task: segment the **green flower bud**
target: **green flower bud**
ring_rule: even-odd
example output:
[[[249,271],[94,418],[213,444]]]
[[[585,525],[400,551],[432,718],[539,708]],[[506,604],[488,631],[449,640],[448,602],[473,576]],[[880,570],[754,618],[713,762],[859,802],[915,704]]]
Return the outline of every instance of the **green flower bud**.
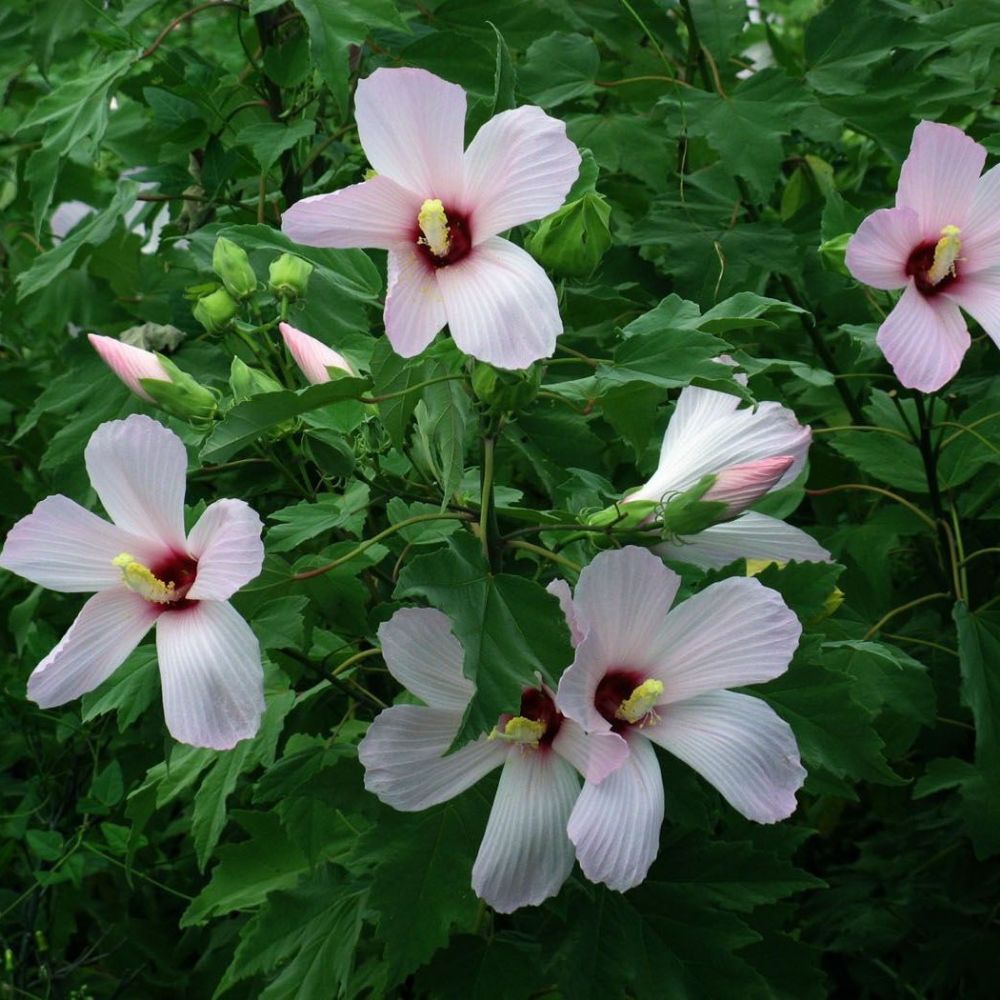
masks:
[[[230,386],[236,403],[244,402],[254,396],[261,394],[282,391],[285,387],[269,374],[261,370],[252,368],[244,363],[241,359],[234,357],[231,365],[230,378]]]
[[[218,401],[216,395],[212,391],[201,385],[191,376],[177,367],[174,363],[164,356],[157,354],[158,359],[169,377],[170,381],[152,378],[139,378],[140,384],[157,405],[172,414],[195,423],[206,423],[211,421],[216,414]]]
[[[824,267],[828,270],[850,277],[850,273],[846,266],[845,259],[847,245],[853,234],[849,233],[844,233],[822,243],[819,248],[819,254]]]
[[[198,299],[193,310],[194,318],[210,333],[216,333],[226,328],[235,316],[238,308],[237,304],[225,288],[220,288],[215,291]]]
[[[663,535],[670,537],[693,535],[729,518],[728,503],[721,501],[702,499],[715,483],[718,477],[712,473],[700,478],[698,483],[681,494],[670,497],[662,508],[661,520]]]
[[[540,370],[537,366],[521,371],[498,370],[485,363],[476,363],[472,377],[472,386],[476,397],[498,412],[515,412],[527,406],[537,395],[540,382]]]
[[[216,242],[213,253],[212,265],[215,272],[222,281],[228,293],[238,300],[245,299],[253,293],[257,286],[257,278],[249,262],[247,253],[232,241],[220,236]]]
[[[654,516],[660,507],[659,501],[636,501],[634,502],[623,502],[589,515],[585,520],[585,524],[596,527],[612,527],[624,529],[640,529],[647,520]]]
[[[588,192],[578,199],[567,204],[544,220],[527,242],[527,250],[547,269],[568,276],[585,277],[593,272],[612,242],[609,225],[611,207],[597,192]]]
[[[314,268],[313,264],[296,255],[285,253],[272,261],[269,267],[269,290],[279,298],[292,300],[305,294],[309,279]]]

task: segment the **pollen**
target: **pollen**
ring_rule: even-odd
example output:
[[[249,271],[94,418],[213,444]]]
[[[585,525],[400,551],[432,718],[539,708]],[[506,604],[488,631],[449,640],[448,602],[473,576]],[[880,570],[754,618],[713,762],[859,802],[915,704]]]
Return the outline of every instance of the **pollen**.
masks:
[[[121,553],[112,560],[113,564],[121,569],[123,581],[127,587],[151,602],[164,604],[173,602],[176,598],[175,587],[172,582],[166,583],[157,578],[149,568],[127,553]]]
[[[488,738],[492,740],[499,739],[527,746],[537,747],[546,730],[546,723],[529,719],[523,716],[513,716],[501,727],[494,727]]]
[[[956,277],[956,263],[959,259],[961,248],[960,231],[959,227],[952,225],[947,225],[942,228],[940,238],[935,246],[932,266],[927,270],[926,279],[931,285],[936,285],[949,275]]]
[[[442,201],[438,199],[428,199],[423,202],[418,217],[418,225],[423,235],[418,242],[426,245],[433,255],[443,258],[447,256],[451,248],[451,239],[448,221]]]
[[[654,679],[647,679],[635,688],[627,699],[623,701],[615,713],[616,718],[632,723],[638,723],[643,724],[644,721],[655,721],[657,717],[653,710],[664,691],[664,686],[661,681]]]

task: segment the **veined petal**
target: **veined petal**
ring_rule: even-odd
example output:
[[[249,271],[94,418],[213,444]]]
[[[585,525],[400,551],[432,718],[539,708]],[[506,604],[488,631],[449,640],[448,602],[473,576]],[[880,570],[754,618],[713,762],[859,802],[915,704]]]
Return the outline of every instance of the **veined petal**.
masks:
[[[598,732],[588,733],[569,717],[562,721],[558,734],[552,744],[552,748],[562,757],[571,763],[588,782],[599,783],[624,763],[629,753],[628,745],[622,737],[612,732]]]
[[[996,165],[981,176],[977,184],[974,197],[969,210],[967,223],[961,234],[962,252],[961,272],[963,277],[1000,264],[1000,165]]]
[[[188,551],[198,562],[196,579],[186,596],[193,600],[225,600],[259,575],[263,563],[264,551],[261,535],[263,525],[257,513],[241,499],[220,499],[208,506],[193,528],[188,539]]]
[[[177,741],[194,746],[223,750],[232,749],[239,741],[256,736],[265,705],[263,694],[263,671],[258,642],[250,626],[227,601],[203,600],[181,609],[164,611],[157,622],[157,648],[161,679],[164,714],[168,730]]]
[[[762,823],[772,823],[790,816],[796,808],[795,792],[802,786],[806,773],[801,765],[796,741],[790,727],[762,700],[730,691],[716,691],[658,709],[659,719],[644,730],[644,734],[689,765],[718,790],[729,803],[746,818]]]
[[[572,767],[555,754],[529,749],[513,748],[505,762],[485,833],[472,872],[472,885],[475,892],[497,912],[509,913],[523,906],[536,905],[556,894],[573,868],[573,849],[566,832],[567,822],[579,791],[579,781]]]
[[[387,286],[384,313],[386,334],[395,352],[403,357],[412,357],[422,352],[431,342],[447,321],[444,302],[440,292],[434,270],[414,245],[400,245],[389,251]]]
[[[519,224],[547,216],[559,208],[578,175],[581,158],[576,146],[567,138],[565,124],[532,105],[499,113],[481,127],[465,154],[465,205],[471,217],[471,227],[474,245]]]
[[[593,882],[603,883],[614,890],[623,892],[643,882],[658,851],[659,834],[664,812],[664,800],[661,774],[652,745],[641,735],[633,733],[629,741],[630,754],[625,763],[599,784],[586,783],[569,818],[568,834],[576,849],[577,858],[586,877]]]
[[[727,516],[734,517],[776,487],[795,460],[793,456],[781,455],[729,466],[721,470],[713,484],[703,496],[704,501],[725,503]]]
[[[437,198],[448,204],[462,199],[463,161],[466,97],[463,89],[420,68],[380,68],[358,84],[356,95],[356,118],[361,144],[369,161],[378,174],[386,176],[424,199]]]
[[[921,225],[916,212],[908,208],[880,209],[866,217],[848,243],[845,259],[846,266],[856,280],[873,287],[888,290],[905,287],[909,280],[905,269],[911,253],[924,241]]]
[[[576,722],[590,733],[610,732],[610,724],[598,711],[595,704],[595,697],[599,684],[610,668],[619,664],[619,660],[605,651],[600,639],[591,632],[576,646],[574,661],[564,671],[559,681],[555,704],[563,715]]]
[[[184,501],[187,455],[181,439],[166,427],[147,416],[135,414],[124,419],[103,423],[94,431],[85,450],[85,462],[90,480],[104,508],[118,527],[145,538],[153,539],[178,552],[185,552]]]
[[[122,580],[121,570],[111,562],[119,554],[126,551],[145,564],[157,563],[170,553],[163,545],[129,533],[101,518],[63,495],[53,495],[39,502],[31,513],[16,523],[7,536],[0,557],[0,566],[48,589],[63,592],[95,592],[118,586]]]
[[[290,239],[303,246],[334,248],[375,248],[388,249],[400,243],[415,241],[417,234],[417,217],[422,201],[421,197],[385,176],[376,177],[326,194],[312,196],[299,200],[282,214],[282,230]]]
[[[310,383],[315,384],[327,383],[332,379],[328,368],[336,368],[353,377],[356,373],[348,361],[339,353],[317,339],[293,327],[289,323],[280,322],[279,329],[285,344],[299,368]]]
[[[160,609],[131,591],[123,588],[97,593],[86,602],[72,625],[56,646],[35,669],[28,679],[27,697],[44,709],[62,705],[92,690],[109,677],[136,647],[154,622]]]
[[[578,612],[573,601],[571,590],[567,582],[561,579],[557,579],[550,582],[546,587],[546,591],[557,598],[570,631],[572,644],[575,648],[586,636],[587,626]]]
[[[553,353],[557,337],[563,330],[555,289],[545,272],[526,251],[499,237],[491,237],[475,247],[461,261],[437,270],[436,276],[453,340],[464,353],[500,368],[522,369]]]
[[[966,324],[957,305],[946,294],[930,297],[923,296],[912,281],[878,331],[876,342],[904,386],[926,392],[937,391],[957,373],[971,340]]]
[[[140,383],[140,379],[147,378],[170,382],[170,377],[160,360],[154,353],[122,342],[112,337],[89,334],[88,339],[102,359],[128,388],[137,396],[147,402],[153,402],[152,398]]]
[[[963,274],[959,283],[950,287],[942,294],[961,307],[974,318],[995,343],[1000,347],[1000,265],[971,275]]]

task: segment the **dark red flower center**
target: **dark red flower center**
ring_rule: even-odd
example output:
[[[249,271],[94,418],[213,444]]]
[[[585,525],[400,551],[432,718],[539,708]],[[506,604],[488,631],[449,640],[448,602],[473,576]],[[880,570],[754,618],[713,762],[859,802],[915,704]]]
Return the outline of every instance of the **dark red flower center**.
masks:
[[[597,710],[611,725],[613,731],[621,732],[633,724],[616,714],[646,679],[643,675],[637,671],[625,668],[612,668],[607,672],[598,685],[595,694],[594,703]]]
[[[173,591],[178,598],[163,607],[173,610],[179,610],[193,605],[198,602],[188,600],[185,595],[194,583],[197,575],[197,560],[183,553],[172,552],[169,557],[151,566],[150,570],[157,579],[168,585],[173,585]]]
[[[958,279],[958,262],[937,282],[932,281],[929,275],[934,264],[937,245],[936,241],[925,241],[912,251],[905,266],[905,273],[913,278],[917,288],[923,295],[931,297],[936,295],[955,283]]]
[[[424,236],[418,223],[414,230],[413,238],[423,258],[434,268],[441,268],[458,262],[468,255],[472,247],[472,237],[470,220],[467,214],[445,206],[444,211],[447,219],[448,241],[448,250],[443,254],[435,253]]]

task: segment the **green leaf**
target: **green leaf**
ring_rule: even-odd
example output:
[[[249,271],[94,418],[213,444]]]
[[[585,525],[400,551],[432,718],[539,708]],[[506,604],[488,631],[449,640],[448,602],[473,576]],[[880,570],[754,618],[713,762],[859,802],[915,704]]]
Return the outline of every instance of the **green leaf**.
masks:
[[[747,17],[747,5],[744,0],[690,0],[690,10],[696,27],[699,40],[711,53],[717,63],[721,68],[733,53],[734,45],[742,33]]]
[[[111,711],[116,711],[118,730],[123,733],[153,703],[159,692],[159,678],[155,645],[149,644],[134,650],[120,667],[95,690],[84,695],[82,701],[82,721],[86,723]]]
[[[403,448],[409,423],[421,395],[420,391],[408,391],[414,386],[430,378],[436,366],[432,361],[420,358],[403,358],[395,352],[387,339],[380,339],[375,343],[371,360],[371,370],[375,396],[395,394],[393,398],[380,401],[378,405],[379,415],[396,448]]]
[[[962,682],[962,699],[972,712],[976,728],[976,758],[978,763],[1000,770],[1000,612],[993,611],[971,612],[965,603],[957,602],[952,613],[958,630],[958,644]]]
[[[780,566],[771,564],[755,576],[762,584],[781,593],[785,601],[804,622],[822,615],[827,601],[833,593],[844,567],[835,563],[804,563],[790,562]]]
[[[594,82],[600,66],[600,56],[594,41],[582,35],[555,32],[537,40],[529,46],[519,73],[519,85],[521,90],[533,103],[546,108],[554,107],[567,101],[593,93],[596,89]]]
[[[313,502],[304,501],[276,511],[269,515],[269,519],[280,523],[267,532],[267,548],[272,552],[283,552],[297,548],[304,542],[328,531],[342,529],[357,538],[361,537],[369,500],[369,486],[354,480],[341,496],[324,496]]]
[[[679,388],[688,385],[695,379],[732,382],[730,367],[714,360],[726,351],[729,345],[710,334],[691,330],[663,329],[631,336],[615,350],[613,364],[601,364],[597,370],[598,385],[606,392],[613,387],[639,381],[665,389]]]
[[[314,133],[317,123],[311,119],[305,119],[286,124],[275,122],[260,122],[248,125],[241,129],[237,135],[237,142],[250,147],[261,168],[262,173],[267,173],[277,161],[281,154]]]
[[[499,29],[493,23],[489,22],[496,36],[496,56],[493,103],[491,117],[503,111],[512,109],[516,106],[515,91],[517,76],[508,46]]]
[[[953,788],[958,790],[961,803],[959,811],[965,831],[972,842],[977,859],[984,860],[1000,853],[1000,797],[995,793],[1000,784],[1000,768],[996,764],[976,765],[955,758],[939,759],[930,762],[925,773],[916,784],[912,797],[919,799]]]
[[[417,435],[423,447],[425,458],[440,486],[443,504],[454,494],[463,478],[467,431],[471,421],[470,401],[460,382],[450,381],[427,386],[416,409]]]

